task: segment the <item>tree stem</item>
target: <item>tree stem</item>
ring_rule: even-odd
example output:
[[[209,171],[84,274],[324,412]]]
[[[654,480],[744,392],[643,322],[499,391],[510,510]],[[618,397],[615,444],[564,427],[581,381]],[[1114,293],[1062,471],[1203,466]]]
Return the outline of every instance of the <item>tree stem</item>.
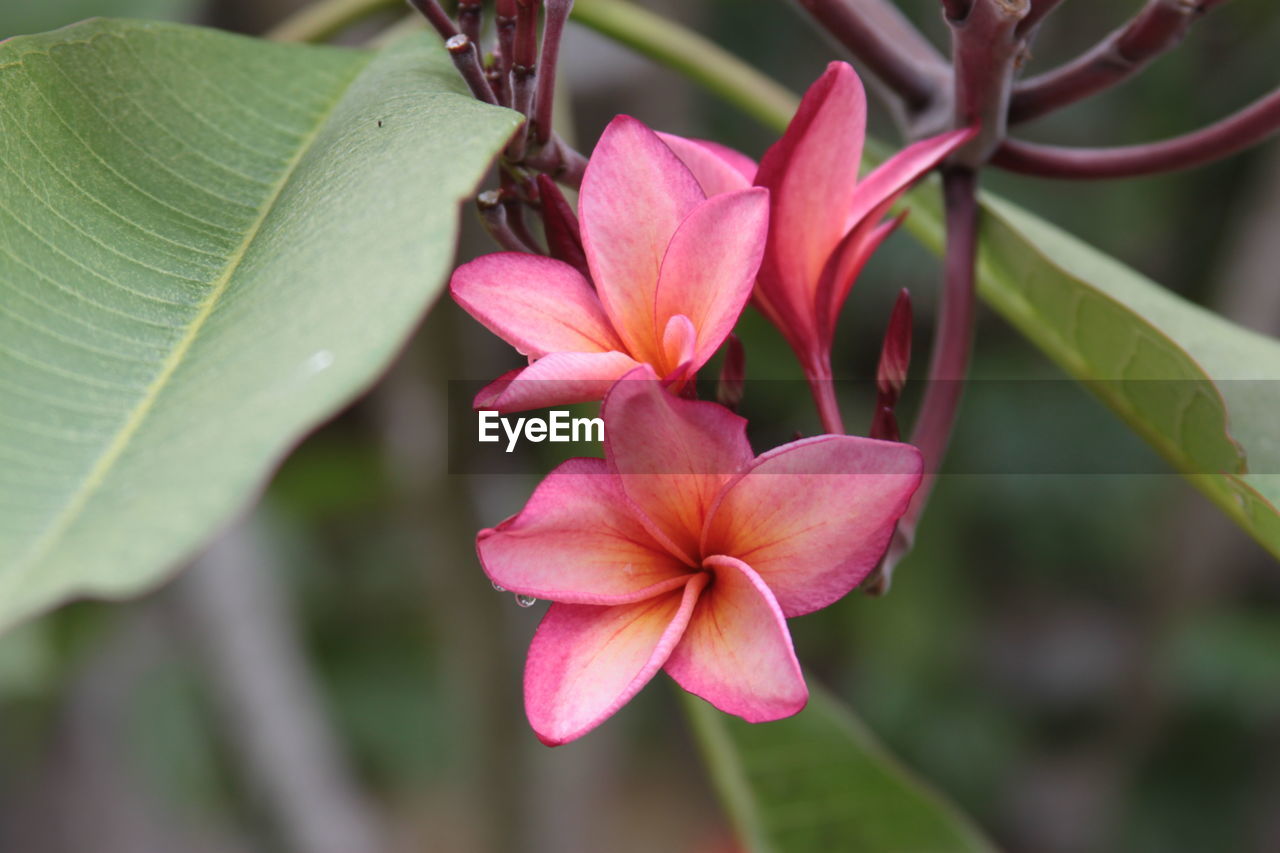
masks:
[[[839,435],[846,434],[835,390],[834,382],[831,371],[829,356],[818,360],[822,363],[812,365],[808,373],[810,387],[824,432],[828,434]]]
[[[1018,25],[1029,10],[1028,0],[975,0],[962,19],[949,18],[953,36],[953,57],[955,80],[955,127],[979,127],[978,135],[953,155],[953,162],[975,168],[983,165],[1005,136],[1007,110],[1014,71],[1025,43],[1016,34]]]
[[[799,4],[824,28],[895,94],[900,98],[910,113],[925,112],[935,101],[946,96],[945,87],[950,75],[945,62],[937,51],[893,5],[883,0],[799,0]]]
[[[928,382],[910,442],[918,447],[924,459],[924,479],[901,520],[885,560],[868,586],[868,591],[877,594],[887,590],[894,568],[911,550],[917,529],[949,442],[957,416],[969,365],[974,323],[978,212],[976,171],[961,167],[952,167],[943,170],[947,239],[944,266],[944,285],[936,319]]]
[[[1023,82],[1017,86],[1010,101],[1009,123],[1018,123],[1038,117],[1107,89],[1137,74],[1156,58],[1180,43],[1192,24],[1210,5],[1201,0],[1149,0],[1142,9],[1128,24],[1112,33],[1084,54],[1060,67]]]
[[[1192,133],[1153,143],[1105,148],[1078,148],[1042,145],[1010,139],[1004,142],[993,157],[992,164],[1014,172],[1041,177],[1072,179],[1106,179],[1140,176],[1189,168],[1217,160],[1260,142],[1280,130],[1280,88],[1220,122]]]

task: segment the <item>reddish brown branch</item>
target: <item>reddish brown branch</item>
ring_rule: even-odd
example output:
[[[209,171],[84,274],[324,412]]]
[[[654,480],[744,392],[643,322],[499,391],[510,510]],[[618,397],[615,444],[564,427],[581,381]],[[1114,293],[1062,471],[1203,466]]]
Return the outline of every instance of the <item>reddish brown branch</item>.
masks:
[[[457,69],[475,98],[489,104],[498,104],[497,99],[480,62],[477,46],[464,34],[459,33],[447,39],[445,46]]]
[[[507,207],[503,204],[503,194],[498,190],[490,190],[480,193],[476,198],[476,203],[482,222],[492,238],[506,250],[538,254],[536,248],[522,239],[513,229],[508,217]]]
[[[1280,130],[1280,88],[1233,115],[1201,130],[1167,140],[1145,144],[1106,148],[1076,148],[1042,145],[1015,140],[1006,140],[993,157],[992,164],[1017,173],[1053,178],[1094,179],[1132,177],[1183,169],[1215,161],[1255,144]]]
[[[975,270],[977,247],[978,213],[976,172],[965,168],[950,168],[943,172],[947,235],[943,290],[936,318],[928,381],[911,439],[923,455],[925,477],[898,526],[887,554],[878,569],[863,585],[868,594],[881,594],[887,590],[894,568],[911,550],[918,525],[949,442],[959,409],[972,346],[975,302]]]
[[[422,14],[431,25],[438,32],[442,39],[447,40],[458,34],[458,30],[453,21],[436,0],[409,0],[410,5]]]
[[[534,139],[537,145],[546,145],[552,133],[557,64],[561,38],[573,4],[572,0],[547,0],[542,49],[539,65],[533,120]]]
[[[909,112],[921,112],[945,93],[945,85],[949,75],[944,61],[937,51],[893,5],[883,0],[799,0],[801,6],[858,60],[903,101]]]
[[[470,38],[475,44],[479,45],[480,41],[482,25],[483,5],[482,0],[459,0],[457,7],[457,17],[459,30]]]
[[[494,54],[494,74],[499,82],[495,89],[503,106],[512,106],[512,97],[510,76],[514,53],[515,34],[517,22],[517,13],[516,0],[497,0],[495,7],[495,27],[497,44]]]
[[[953,162],[972,168],[978,167],[987,160],[1006,134],[1006,119],[1013,75],[1024,48],[1024,42],[1017,34],[1017,27],[1029,12],[1029,0],[972,0],[960,18],[949,17],[953,36],[953,62],[955,70],[955,122],[957,127],[978,126],[979,133],[953,156]],[[950,17],[952,5],[967,6],[963,3],[953,3],[946,6]]]
[[[1029,36],[1035,29],[1064,0],[1031,0],[1029,12],[1019,25],[1017,33],[1021,36]]]
[[[1060,67],[1028,80],[1017,86],[1010,103],[1009,122],[1016,123],[1029,120],[1083,99],[1136,75],[1152,61],[1178,44],[1198,17],[1222,0],[1148,0],[1140,12],[1128,23],[1081,56]]]

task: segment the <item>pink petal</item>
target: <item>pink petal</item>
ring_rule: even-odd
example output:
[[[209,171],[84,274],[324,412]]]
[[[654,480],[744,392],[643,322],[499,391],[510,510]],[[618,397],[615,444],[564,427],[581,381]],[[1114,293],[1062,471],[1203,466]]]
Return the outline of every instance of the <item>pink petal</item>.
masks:
[[[539,408],[600,400],[617,379],[636,368],[638,363],[624,352],[560,352],[543,356],[526,368],[506,374],[476,395],[475,408],[492,409],[502,412],[515,412]]]
[[[530,647],[525,669],[524,690],[527,717],[539,739],[547,745],[559,745],[578,738],[612,715],[644,686],[663,665],[683,633],[708,574],[692,575],[683,589],[636,603],[614,606],[552,604],[540,624]]]
[[[479,532],[476,547],[485,573],[495,583],[512,592],[559,602],[583,604],[621,604],[642,600],[686,584],[690,570],[653,539],[635,517],[616,477],[602,459],[581,458],[569,460],[552,471],[541,483],[521,512],[493,528]]]
[[[667,144],[692,172],[708,197],[722,193],[749,188],[752,184],[757,168],[756,162],[731,148],[710,141],[692,139],[658,131],[658,136]]]
[[[655,133],[633,117],[619,116],[608,125],[592,154],[583,179],[579,205],[581,231],[586,255],[606,314],[630,353],[642,361],[654,362],[660,346],[653,308],[661,262],[672,236],[691,210],[706,198],[693,174]]]
[[[813,335],[813,294],[828,255],[847,231],[845,215],[853,203],[865,132],[866,100],[861,82],[849,64],[835,61],[807,91],[785,134],[763,157],[754,183],[771,189],[771,232],[757,292],[762,308],[794,339]]]
[[[714,353],[733,328],[751,294],[768,235],[768,193],[759,187],[720,195],[707,199],[693,210],[673,236],[662,263],[656,298],[656,319],[661,326],[675,313],[689,316],[697,332],[693,369],[701,367]]]
[[[785,718],[801,711],[807,702],[808,693],[781,608],[759,575],[742,561],[719,554],[706,559],[706,567],[714,571],[714,582],[701,594],[683,637],[668,659],[665,669],[684,689],[703,698],[722,711],[740,716],[749,722],[763,722]]]
[[[676,314],[667,321],[663,336],[664,365],[672,365],[661,378],[668,387],[677,387],[681,385],[697,371],[694,361],[697,332],[691,320],[683,314]]]
[[[818,329],[824,335],[823,342],[828,344],[833,338],[840,313],[854,283],[871,257],[883,242],[901,223],[905,217],[904,213],[887,222],[879,221],[892,203],[891,199],[874,211],[848,234],[831,254],[820,281],[815,301],[817,309]]]
[[[889,543],[894,527],[920,482],[922,467],[920,452],[910,445],[848,436],[821,436],[785,445],[759,457],[740,477],[727,486],[708,520],[702,543],[703,554],[729,554],[749,564],[766,582],[788,618],[826,607],[854,588],[875,567]]]
[[[605,456],[621,477],[623,489],[643,514],[648,528],[661,540],[666,540],[692,565],[697,565],[699,539],[706,515],[722,486],[753,459],[753,454],[745,434],[746,420],[713,403],[681,399],[664,390],[647,367],[629,374],[611,388],[601,409],[605,423]]]
[[[848,207],[843,227],[846,231],[856,226],[877,208],[895,200],[923,175],[940,163],[943,159],[974,136],[977,131],[974,127],[944,133],[910,145],[883,163],[865,177],[856,189],[852,204]]]
[[[577,270],[564,262],[524,253],[508,252],[485,255],[458,268],[453,275],[450,286],[453,297],[467,312],[522,353],[534,358],[553,352],[599,352],[622,349],[622,343],[614,332],[592,287]]]

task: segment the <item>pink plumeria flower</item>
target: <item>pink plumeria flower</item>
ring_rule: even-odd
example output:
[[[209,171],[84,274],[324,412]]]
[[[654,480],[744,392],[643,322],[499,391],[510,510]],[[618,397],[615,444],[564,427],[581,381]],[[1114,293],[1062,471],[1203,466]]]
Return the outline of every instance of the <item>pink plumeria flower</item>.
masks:
[[[785,335],[811,378],[825,379],[836,322],[853,283],[872,254],[901,220],[883,221],[891,206],[913,183],[974,135],[972,129],[953,131],[908,146],[859,181],[858,174],[865,135],[866,99],[861,81],[848,63],[834,61],[808,90],[782,138],[765,153],[754,183],[770,189],[773,226],[755,293],[756,304]]]
[[[811,379],[829,379],[829,358],[836,322],[854,281],[872,254],[901,220],[883,221],[890,208],[911,185],[974,134],[968,129],[945,133],[907,147],[859,181],[859,170],[865,136],[866,98],[862,84],[850,64],[834,61],[808,90],[782,138],[766,152],[756,171],[746,156],[714,143],[664,135],[663,139],[696,174],[708,195],[739,190],[752,184],[770,189],[771,223],[767,247],[754,296],[756,306],[783,332]]]
[[[708,198],[692,172],[655,133],[633,117],[619,116],[606,128],[591,157],[583,179],[579,201],[581,234],[591,281],[566,262],[522,253],[489,254],[458,268],[451,281],[451,292],[462,308],[529,358],[531,365],[502,377],[479,394],[476,407],[510,411],[601,399],[613,381],[644,363],[673,388],[680,388],[710,358],[732,329],[749,297],[762,258],[768,225],[768,191],[744,186]]]
[[[664,390],[651,370],[644,366],[614,385],[604,400],[605,459],[579,458],[563,463],[540,484],[522,512],[478,536],[477,549],[486,574],[496,584],[517,594],[553,601],[534,635],[525,669],[525,705],[532,728],[544,743],[555,746],[578,738],[612,715],[663,668],[684,688],[723,710],[755,723],[778,719],[801,711],[808,695],[785,620],[828,606],[858,585],[877,563],[921,478],[921,454],[909,445],[848,436],[825,435],[798,441],[756,457],[747,441],[744,420],[715,403],[681,399]]]

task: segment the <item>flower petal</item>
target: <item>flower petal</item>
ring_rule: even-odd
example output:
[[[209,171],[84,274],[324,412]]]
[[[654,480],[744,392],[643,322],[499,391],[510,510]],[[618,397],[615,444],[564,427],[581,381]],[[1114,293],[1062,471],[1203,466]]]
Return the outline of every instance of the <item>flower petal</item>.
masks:
[[[560,261],[524,253],[507,252],[486,255],[461,266],[453,274],[450,287],[454,299],[471,315],[522,353],[534,358],[553,352],[599,352],[622,349],[622,343],[614,332],[590,283],[570,265]]]
[[[511,592],[559,602],[586,604],[619,604],[639,601],[685,584],[690,570],[650,536],[635,516],[617,478],[602,459],[577,458],[559,465],[542,481],[520,513],[477,535],[477,549],[484,571],[491,580]]]
[[[764,579],[788,618],[823,608],[852,590],[875,567],[889,543],[895,526],[920,482],[922,467],[920,452],[910,445],[848,436],[821,436],[787,444],[763,455],[727,487],[709,516],[702,544],[704,554],[729,554],[747,563]]]
[[[758,165],[752,159],[729,147],[705,140],[687,138],[658,131],[659,138],[672,149],[696,177],[707,197],[751,187]]]
[[[871,257],[883,242],[905,219],[906,212],[886,222],[878,221],[892,203],[891,199],[852,230],[838,245],[829,258],[820,281],[815,301],[819,331],[825,336],[821,339],[825,345],[833,340],[840,313],[854,283]]]
[[[673,236],[662,263],[655,303],[656,320],[661,329],[674,314],[684,314],[691,319],[697,332],[693,369],[701,367],[714,353],[733,328],[750,296],[763,254],[768,232],[769,210],[767,190],[754,188],[720,195],[707,199],[692,211]]]
[[[693,565],[697,565],[699,538],[708,511],[723,485],[752,460],[753,455],[745,433],[746,421],[718,404],[677,398],[664,390],[647,367],[628,374],[611,388],[601,409],[605,424],[605,456],[621,477],[623,490],[642,512],[655,536],[668,541]]]
[[[696,371],[694,361],[697,332],[691,320],[683,314],[676,314],[667,321],[663,336],[664,370],[662,377],[664,383],[670,387],[683,385]]]
[[[643,687],[663,665],[683,633],[708,574],[692,575],[683,589],[637,603],[615,606],[552,604],[540,624],[531,644],[525,669],[524,690],[527,716],[538,738],[548,745],[559,745],[580,737],[613,714]]]
[[[722,711],[740,716],[750,722],[763,722],[785,718],[801,711],[807,702],[808,693],[782,611],[765,583],[746,563],[720,554],[706,559],[706,567],[714,571],[714,582],[702,593],[683,636],[664,667],[682,688],[703,698]]]
[[[660,347],[653,309],[661,262],[673,234],[691,210],[706,198],[693,174],[655,133],[633,117],[619,116],[608,125],[596,146],[584,174],[579,204],[580,224],[586,256],[606,314],[633,357],[653,363]]]
[[[794,342],[813,335],[813,294],[828,255],[847,231],[846,214],[854,200],[865,132],[866,98],[861,82],[849,64],[835,61],[808,90],[782,138],[763,157],[754,183],[771,189],[771,233],[756,293],[762,307]]]
[[[616,380],[637,367],[637,362],[623,352],[560,352],[543,356],[527,367],[507,374],[484,388],[477,396],[474,404],[476,408],[493,409],[506,413],[553,406],[600,400]]]
[[[857,226],[861,221],[887,201],[895,200],[923,175],[933,168],[947,156],[976,135],[976,128],[965,128],[944,133],[915,143],[902,150],[873,170],[856,187],[852,204],[848,207],[844,227],[845,231]]]

